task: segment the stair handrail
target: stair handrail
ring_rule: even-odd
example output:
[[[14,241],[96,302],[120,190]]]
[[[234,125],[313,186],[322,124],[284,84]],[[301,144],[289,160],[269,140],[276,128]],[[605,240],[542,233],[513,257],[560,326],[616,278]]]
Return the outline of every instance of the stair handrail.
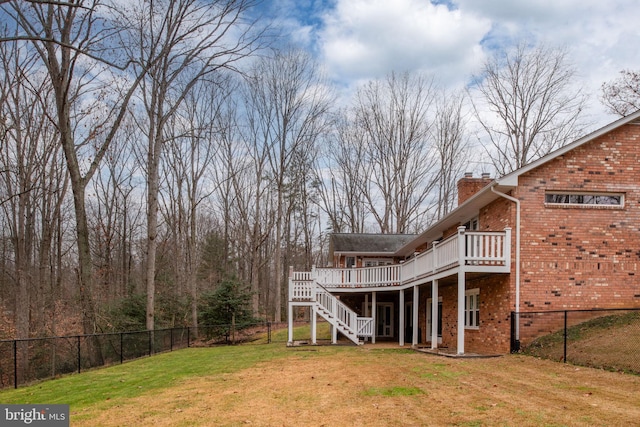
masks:
[[[317,296],[316,300],[321,307],[330,313],[355,335],[360,336],[371,336],[369,335],[360,335],[361,331],[359,330],[358,319],[363,319],[358,314],[337,298],[327,289],[316,281],[315,286]],[[330,301],[330,305],[325,303]]]

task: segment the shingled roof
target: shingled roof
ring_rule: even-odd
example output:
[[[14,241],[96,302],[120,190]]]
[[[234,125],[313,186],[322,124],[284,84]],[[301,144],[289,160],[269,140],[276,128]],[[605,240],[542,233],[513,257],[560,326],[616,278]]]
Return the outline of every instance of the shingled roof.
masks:
[[[333,253],[349,253],[385,255],[390,256],[397,250],[409,242],[416,238],[416,234],[368,234],[346,233],[339,233],[331,235],[331,241]]]

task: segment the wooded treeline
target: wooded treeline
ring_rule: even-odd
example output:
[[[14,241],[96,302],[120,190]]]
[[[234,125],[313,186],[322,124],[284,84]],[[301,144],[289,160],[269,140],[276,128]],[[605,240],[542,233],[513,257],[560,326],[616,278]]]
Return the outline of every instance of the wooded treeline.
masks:
[[[1,338],[100,332],[123,327],[122,316],[145,316],[135,325],[148,328],[197,324],[201,298],[226,280],[237,282],[250,294],[253,317],[279,321],[285,315],[288,265],[301,269],[325,264],[327,235],[332,232],[410,233],[420,231],[455,207],[455,184],[474,157],[486,155],[483,147],[471,144],[470,118],[474,117],[491,137],[488,151],[493,164],[489,171],[507,171],[542,155],[581,133],[576,110],[580,110],[585,97],[568,86],[574,74],[560,50],[519,47],[512,52],[521,79],[529,63],[537,72],[505,89],[504,56],[489,60],[471,90],[447,91],[438,85],[437,77],[399,71],[362,85],[348,101],[338,97],[335,87],[309,53],[283,44],[255,14],[252,0],[219,1],[177,0],[113,3],[98,0],[73,2],[3,2],[0,50],[0,222],[2,231],[0,269]],[[533,80],[549,88],[542,99],[517,95]],[[522,116],[533,118],[539,109],[540,117],[530,129]]]

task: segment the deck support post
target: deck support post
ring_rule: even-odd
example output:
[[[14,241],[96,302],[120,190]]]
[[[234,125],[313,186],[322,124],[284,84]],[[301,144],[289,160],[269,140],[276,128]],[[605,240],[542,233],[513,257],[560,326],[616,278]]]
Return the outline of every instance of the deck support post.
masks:
[[[465,334],[465,292],[466,288],[465,257],[466,253],[465,242],[465,227],[461,225],[458,229],[458,243],[459,261],[458,282],[457,291],[458,295],[457,338],[457,354],[460,355],[464,354]]]
[[[418,333],[419,329],[418,326],[419,292],[419,286],[415,285],[413,288],[413,297],[412,320],[412,326],[413,324],[412,333],[412,346],[417,346],[419,340]]]
[[[371,317],[371,313],[370,315],[371,310],[370,305],[369,294],[367,293],[365,293],[365,298],[363,311],[364,313],[364,317]],[[370,337],[364,337],[365,342],[366,341],[370,340]]]
[[[375,291],[373,291],[372,294],[372,301],[371,308],[372,306],[371,316],[373,320],[373,331],[371,339],[372,339],[372,344],[375,344],[376,333],[377,329],[377,321],[376,317],[377,313],[377,295]]]
[[[432,280],[432,297],[431,320],[431,349],[437,349],[438,345],[438,321],[439,317],[438,308],[439,307],[438,302],[439,298],[438,293],[438,280]]]
[[[288,306],[288,345],[293,345],[293,305],[291,301],[289,301]]]
[[[317,344],[317,319],[316,306],[317,305],[313,304],[310,306],[311,326],[311,335],[312,343],[313,345]]]
[[[399,325],[398,329],[399,335],[399,345],[404,347],[405,341],[405,329],[406,325],[405,316],[405,291],[400,289],[399,294]]]
[[[370,312],[369,295],[367,292],[364,296],[365,299],[363,312],[365,317],[371,317]]]

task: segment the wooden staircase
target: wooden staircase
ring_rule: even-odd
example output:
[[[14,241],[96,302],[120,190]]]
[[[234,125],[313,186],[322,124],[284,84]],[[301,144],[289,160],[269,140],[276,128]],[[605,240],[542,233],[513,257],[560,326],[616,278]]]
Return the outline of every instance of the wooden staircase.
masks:
[[[324,288],[318,287],[316,293],[316,299],[315,304],[316,312],[319,314],[341,333],[357,345],[361,345],[365,343],[360,337],[368,337],[372,336],[373,330],[373,318],[367,317],[360,317],[352,310]]]
[[[290,279],[290,299],[300,304],[307,302],[313,307],[315,312],[321,316],[335,328],[335,329],[357,345],[365,344],[361,337],[371,337],[373,334],[373,318],[369,317],[361,317],[317,282],[314,278],[308,276],[294,281]]]

